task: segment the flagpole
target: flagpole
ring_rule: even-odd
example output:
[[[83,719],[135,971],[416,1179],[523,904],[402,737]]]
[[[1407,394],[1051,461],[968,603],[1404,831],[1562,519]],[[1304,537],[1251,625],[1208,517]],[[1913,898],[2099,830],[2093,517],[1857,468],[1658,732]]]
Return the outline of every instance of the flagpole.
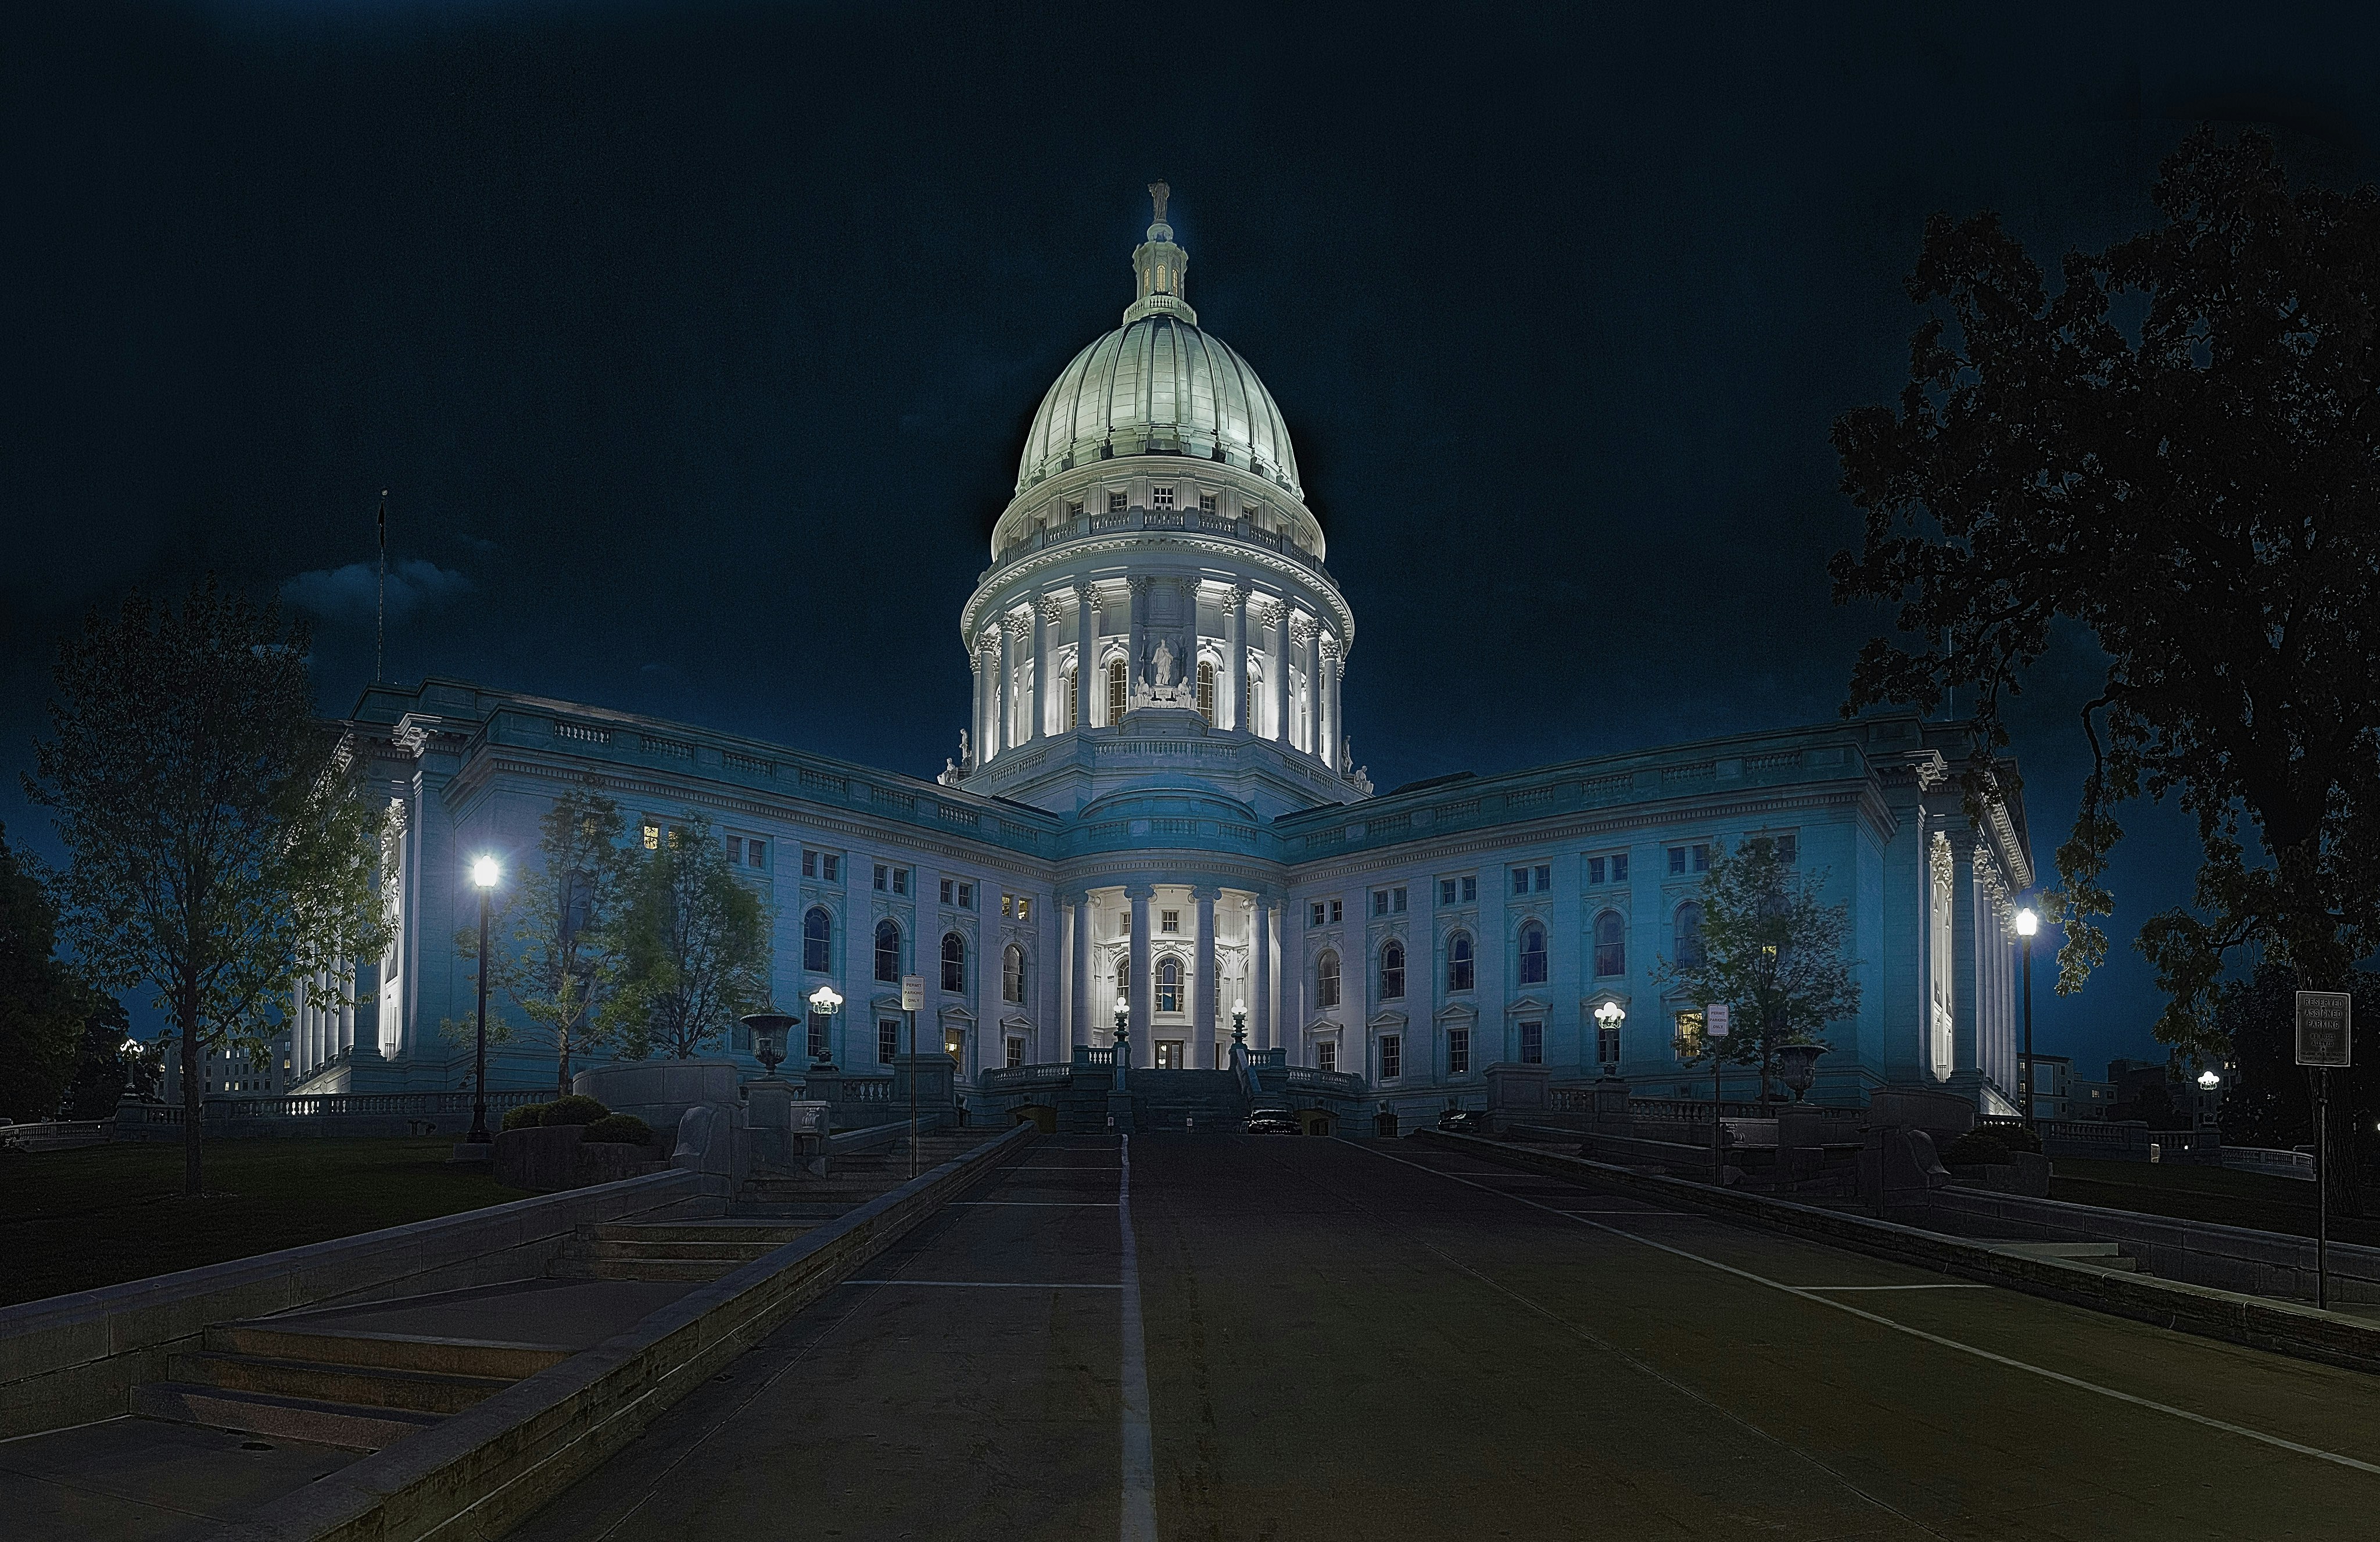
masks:
[[[386,527],[388,490],[383,488],[378,516],[378,593],[376,611],[375,666],[374,684],[381,683],[385,679],[384,657],[385,579],[387,548]]]

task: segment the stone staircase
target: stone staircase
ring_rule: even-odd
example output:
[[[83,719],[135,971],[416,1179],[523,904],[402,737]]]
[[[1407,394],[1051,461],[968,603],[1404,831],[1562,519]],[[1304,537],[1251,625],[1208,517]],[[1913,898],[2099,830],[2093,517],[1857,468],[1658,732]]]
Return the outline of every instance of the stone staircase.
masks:
[[[517,1380],[566,1358],[569,1351],[537,1346],[370,1334],[317,1332],[245,1322],[208,1328],[200,1350],[171,1355],[167,1381],[134,1387],[131,1408],[135,1414],[281,1438],[372,1451],[474,1404]]]
[[[909,1140],[905,1132],[873,1150],[833,1156],[831,1175],[821,1178],[806,1173],[754,1173],[730,1202],[729,1216],[739,1220],[775,1220],[814,1225],[835,1218],[909,1181],[910,1175]],[[923,1131],[918,1137],[917,1171],[921,1175],[1002,1132],[994,1130]]]
[[[1128,1087],[1137,1131],[1192,1128],[1237,1132],[1243,1128],[1250,1105],[1237,1073],[1230,1071],[1156,1071],[1135,1068],[1129,1074]]]
[[[747,1221],[712,1221],[667,1224],[612,1224],[581,1226],[546,1273],[552,1278],[710,1283],[798,1238],[812,1223],[753,1224]]]
[[[2076,1263],[2125,1272],[2139,1272],[2139,1263],[2136,1258],[2123,1254],[2119,1244],[2111,1242],[1995,1242],[1986,1243],[1996,1251]]]

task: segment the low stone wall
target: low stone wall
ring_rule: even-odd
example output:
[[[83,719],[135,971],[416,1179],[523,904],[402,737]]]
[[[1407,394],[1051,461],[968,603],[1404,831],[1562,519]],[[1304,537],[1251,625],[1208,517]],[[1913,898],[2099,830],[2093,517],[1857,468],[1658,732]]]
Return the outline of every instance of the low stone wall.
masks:
[[[630,1329],[391,1447],[341,1469],[215,1534],[214,1542],[407,1542],[499,1536],[638,1436],[666,1409],[959,1194],[971,1188],[1037,1132],[1024,1124],[650,1315]]]
[[[1692,1206],[1777,1231],[2075,1304],[2183,1332],[2360,1370],[2380,1372],[2380,1324],[2285,1301],[2267,1300],[2169,1279],[1997,1250],[1990,1243],[1736,1190],[1723,1190],[1585,1159],[1516,1147],[1476,1137],[1424,1130],[1415,1138],[1467,1152],[1517,1169],[1589,1179],[1598,1185],[1669,1205]]]
[[[207,1326],[294,1309],[391,1298],[540,1276],[578,1226],[678,1209],[698,1193],[694,1175],[671,1171],[619,1183],[514,1203],[0,1309],[0,1439],[128,1414],[133,1385],[165,1379],[167,1359],[175,1351],[194,1348]]]

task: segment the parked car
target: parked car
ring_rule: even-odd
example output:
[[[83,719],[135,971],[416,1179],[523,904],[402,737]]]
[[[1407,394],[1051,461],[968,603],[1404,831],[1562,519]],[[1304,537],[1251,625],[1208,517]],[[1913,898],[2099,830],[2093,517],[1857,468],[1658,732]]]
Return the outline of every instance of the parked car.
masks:
[[[1436,1128],[1442,1132],[1460,1132],[1484,1136],[1488,1133],[1488,1123],[1486,1112],[1482,1110],[1449,1108],[1439,1115]]]
[[[1295,1135],[1301,1133],[1300,1122],[1293,1112],[1283,1109],[1269,1108],[1254,1110],[1247,1118],[1245,1124],[1246,1132],[1253,1134],[1281,1134]]]

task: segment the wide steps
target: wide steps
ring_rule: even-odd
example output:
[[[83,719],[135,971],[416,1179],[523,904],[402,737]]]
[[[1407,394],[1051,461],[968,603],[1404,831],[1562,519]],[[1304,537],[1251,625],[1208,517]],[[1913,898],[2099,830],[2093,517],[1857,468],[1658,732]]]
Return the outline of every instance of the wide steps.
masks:
[[[341,1403],[321,1400],[229,1389],[206,1385],[171,1382],[136,1385],[132,1389],[132,1412],[142,1416],[268,1437],[365,1450],[377,1450],[444,1417],[441,1414]]]
[[[2138,1259],[2122,1254],[2119,1243],[2089,1242],[2022,1242],[1993,1243],[1995,1251],[2082,1264],[2124,1272],[2139,1272]]]
[[[795,1239],[804,1228],[739,1222],[726,1223],[659,1224],[607,1223],[582,1229],[582,1233],[597,1242],[690,1243],[761,1243],[772,1248]]]
[[[208,1352],[184,1352],[170,1356],[167,1377],[171,1383],[235,1392],[440,1415],[462,1412],[513,1383],[510,1378],[379,1367],[348,1366],[305,1360]]]
[[[657,1260],[564,1258],[551,1264],[546,1274],[552,1279],[706,1283],[716,1280],[744,1266],[742,1261],[722,1259]]]
[[[567,1359],[571,1352],[550,1346],[407,1335],[320,1332],[267,1327],[257,1321],[208,1328],[203,1347],[212,1352],[310,1362],[330,1366],[388,1368],[517,1380]]]

